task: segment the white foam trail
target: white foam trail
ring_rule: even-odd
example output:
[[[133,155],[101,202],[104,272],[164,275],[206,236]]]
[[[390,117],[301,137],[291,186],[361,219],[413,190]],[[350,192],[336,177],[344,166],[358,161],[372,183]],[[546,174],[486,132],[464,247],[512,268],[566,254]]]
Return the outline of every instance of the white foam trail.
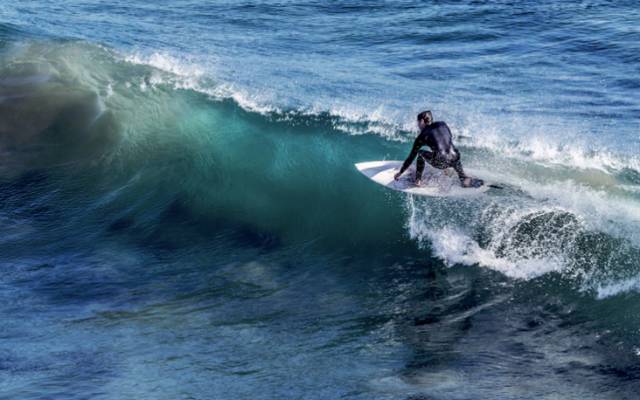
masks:
[[[492,248],[484,249],[478,243],[466,234],[457,228],[446,227],[446,228],[429,232],[434,254],[448,265],[458,264],[473,265],[477,264],[500,272],[512,278],[528,280],[552,271],[562,270],[562,265],[552,258],[525,259],[521,258],[497,257]]]
[[[446,205],[439,211],[437,201],[408,198],[410,215],[408,225],[410,235],[420,243],[430,243],[433,255],[448,264],[477,265],[500,272],[511,278],[527,280],[552,272],[561,272],[567,279],[575,279],[582,291],[593,293],[600,299],[634,291],[640,292],[640,274],[630,279],[627,272],[615,260],[618,254],[598,254],[601,250],[595,249],[575,248],[582,242],[578,239],[586,232],[603,233],[621,240],[612,251],[627,253],[640,245],[640,238],[637,227],[640,222],[640,206],[637,201],[612,197],[608,193],[568,182],[562,182],[555,184],[532,184],[528,191],[532,198],[502,199],[483,203],[477,199],[471,206],[479,210],[465,217],[462,212],[451,213],[451,206],[460,211],[460,204]],[[606,245],[602,250],[608,251]]]
[[[562,254],[555,251],[540,251],[546,243],[533,241],[525,248],[515,246],[509,247],[511,238],[508,236],[518,224],[526,221],[526,217],[536,213],[531,210],[523,210],[507,209],[500,215],[495,215],[490,218],[493,224],[488,231],[490,235],[489,244],[483,247],[466,232],[461,227],[465,222],[452,220],[439,227],[438,217],[421,203],[409,198],[409,203],[410,216],[408,225],[411,237],[421,243],[430,242],[434,255],[442,260],[449,266],[456,264],[471,265],[478,265],[498,271],[512,278],[528,280],[552,271],[560,271],[565,265]],[[498,250],[502,246],[502,255],[498,256]],[[448,217],[444,216],[446,222]]]
[[[624,280],[617,282],[603,285],[599,285],[596,289],[597,297],[599,299],[603,299],[615,296],[621,294],[628,293],[634,291],[640,291],[640,276],[638,276],[633,278]]]
[[[638,228],[640,224],[640,204],[636,199],[614,195],[609,191],[602,190],[568,180],[547,183],[541,182],[524,181],[521,177],[505,174],[500,176],[502,182],[519,187],[535,199],[541,204],[552,204],[566,210],[581,219],[582,223],[590,230],[604,232],[614,237],[629,240],[640,247],[640,232]],[[487,171],[486,176],[492,175]]]

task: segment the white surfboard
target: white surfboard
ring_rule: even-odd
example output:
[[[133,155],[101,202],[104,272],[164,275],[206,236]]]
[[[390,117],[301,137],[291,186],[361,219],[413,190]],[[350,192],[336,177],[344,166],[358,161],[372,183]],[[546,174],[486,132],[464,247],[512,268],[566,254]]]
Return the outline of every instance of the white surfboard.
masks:
[[[444,170],[437,169],[427,164],[423,173],[422,182],[422,186],[416,186],[414,182],[415,172],[415,167],[413,164],[396,182],[393,177],[399,170],[403,162],[401,161],[371,161],[354,164],[356,168],[367,177],[375,182],[391,189],[408,193],[425,196],[437,196],[442,197],[453,196],[457,197],[478,195],[484,193],[490,188],[490,184],[486,182],[482,186],[475,188],[466,188],[462,187],[455,171],[451,168]]]

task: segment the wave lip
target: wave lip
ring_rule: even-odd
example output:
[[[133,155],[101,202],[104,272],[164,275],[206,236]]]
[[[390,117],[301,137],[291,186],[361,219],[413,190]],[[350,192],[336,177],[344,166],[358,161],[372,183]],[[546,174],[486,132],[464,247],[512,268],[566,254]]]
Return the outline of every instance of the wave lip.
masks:
[[[534,135],[524,140],[510,140],[501,135],[494,133],[481,132],[472,137],[466,135],[463,140],[463,144],[479,149],[485,149],[502,156],[521,160],[549,165],[560,165],[578,169],[597,169],[608,173],[629,170],[640,172],[640,157],[629,155],[623,155],[606,149],[590,150],[577,143],[561,143],[542,135]]]
[[[122,55],[124,61],[138,65],[145,65],[166,73],[152,75],[151,84],[169,84],[178,89],[187,89],[199,92],[218,100],[230,99],[248,111],[295,123],[297,119],[316,120],[320,117],[330,121],[332,128],[354,135],[373,134],[392,140],[409,141],[414,134],[415,124],[411,113],[400,113],[396,110],[379,105],[364,109],[338,100],[329,105],[300,104],[292,108],[282,107],[271,94],[248,90],[234,83],[219,80],[216,75],[216,67],[210,62],[205,67],[189,56],[177,57],[159,51],[144,55],[138,52]],[[640,158],[606,149],[592,150],[576,141],[562,142],[545,134],[539,124],[532,131],[531,124],[520,121],[510,121],[502,130],[527,131],[520,139],[513,139],[496,129],[502,124],[498,118],[481,127],[476,123],[457,122],[455,118],[451,125],[454,131],[460,133],[460,143],[467,147],[489,151],[493,154],[504,157],[552,166],[557,165],[584,170],[595,169],[608,173],[615,173],[630,170],[640,173]]]
[[[137,53],[124,55],[123,59],[132,64],[149,66],[167,74],[161,76],[156,74],[152,80],[152,84],[168,84],[177,89],[189,89],[209,96],[215,100],[231,100],[247,111],[257,113],[281,121],[303,125],[315,123],[326,123],[332,128],[352,135],[375,134],[393,140],[404,140],[403,135],[409,127],[398,123],[387,115],[388,111],[382,105],[366,111],[347,103],[336,101],[329,108],[311,104],[300,104],[295,107],[283,107],[268,93],[248,90],[232,82],[219,81],[211,70],[215,70],[215,65],[206,69],[189,57],[179,58],[166,53],[155,52],[148,55]]]

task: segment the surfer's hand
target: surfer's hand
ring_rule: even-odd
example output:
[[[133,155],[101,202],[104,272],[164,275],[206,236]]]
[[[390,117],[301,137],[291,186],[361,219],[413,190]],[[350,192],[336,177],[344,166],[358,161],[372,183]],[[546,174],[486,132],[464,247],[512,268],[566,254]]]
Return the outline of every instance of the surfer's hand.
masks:
[[[394,176],[394,180],[396,180],[397,181],[400,177],[402,173],[401,172],[397,172]]]

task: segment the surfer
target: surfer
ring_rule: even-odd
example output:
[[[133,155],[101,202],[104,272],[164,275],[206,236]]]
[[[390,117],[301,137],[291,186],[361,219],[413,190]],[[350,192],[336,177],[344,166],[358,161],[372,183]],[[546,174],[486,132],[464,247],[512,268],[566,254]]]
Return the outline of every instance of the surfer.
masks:
[[[473,179],[465,174],[460,159],[460,154],[453,144],[451,131],[445,122],[435,121],[434,123],[431,111],[424,111],[417,115],[417,122],[420,132],[415,141],[409,155],[398,172],[393,177],[397,181],[417,156],[415,182],[416,186],[420,186],[423,172],[426,162],[436,168],[441,169],[453,168],[457,174],[463,187],[476,187],[481,186],[483,182],[478,179]],[[431,151],[420,149],[424,146],[430,147]]]

